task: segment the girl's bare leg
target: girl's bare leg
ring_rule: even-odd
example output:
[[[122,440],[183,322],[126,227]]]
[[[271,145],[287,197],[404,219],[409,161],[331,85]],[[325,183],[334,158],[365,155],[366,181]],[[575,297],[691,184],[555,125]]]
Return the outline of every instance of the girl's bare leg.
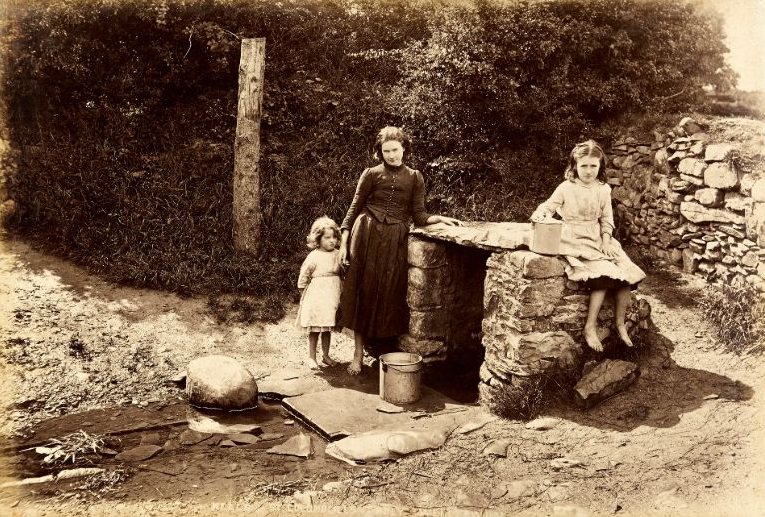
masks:
[[[354,338],[355,346],[354,357],[352,363],[348,367],[348,373],[352,375],[356,375],[360,373],[363,357],[363,352],[365,341],[365,336],[357,332],[354,332]]]
[[[319,366],[316,360],[316,353],[319,334],[318,332],[310,332],[308,336],[309,346],[309,358],[308,362],[311,369],[318,369]]]
[[[329,355],[330,342],[331,338],[331,332],[322,332],[321,335],[322,360],[323,363],[329,366],[334,366],[338,363],[332,359]]]
[[[584,335],[587,345],[595,351],[603,351],[603,346],[597,335],[597,317],[605,297],[606,290],[593,290],[590,295],[587,319],[584,329]]]
[[[615,324],[619,335],[621,339],[629,348],[634,346],[628,334],[625,324],[626,312],[630,302],[630,290],[628,286],[621,288],[616,292]]]

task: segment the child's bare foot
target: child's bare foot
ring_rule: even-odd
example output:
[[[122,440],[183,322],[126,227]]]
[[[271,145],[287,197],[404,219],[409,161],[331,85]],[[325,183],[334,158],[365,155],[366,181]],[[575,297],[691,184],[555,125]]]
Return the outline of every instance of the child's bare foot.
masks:
[[[596,351],[601,352],[603,351],[603,346],[599,338],[598,338],[596,329],[590,328],[585,327],[584,332],[585,341],[590,348]]]
[[[333,366],[337,365],[337,361],[333,360],[330,356],[326,355],[322,357],[322,363],[328,366]]]
[[[619,336],[626,346],[631,347],[635,347],[627,331],[626,326],[622,325],[617,325],[617,329]]]
[[[361,364],[359,363],[353,362],[348,366],[347,371],[350,375],[354,375],[354,376],[359,374],[361,370]]]
[[[319,364],[317,363],[316,359],[310,357],[307,361],[308,365],[311,370],[319,370],[320,368]]]

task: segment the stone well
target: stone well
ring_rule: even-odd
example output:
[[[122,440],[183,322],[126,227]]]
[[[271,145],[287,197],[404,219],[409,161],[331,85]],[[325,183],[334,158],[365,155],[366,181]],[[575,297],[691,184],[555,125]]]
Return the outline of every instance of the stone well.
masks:
[[[475,364],[482,361],[479,373],[479,390],[481,402],[496,411],[500,405],[503,415],[522,414],[531,392],[552,378],[568,384],[580,377],[585,345],[582,330],[586,318],[589,296],[579,283],[568,280],[565,275],[565,259],[537,254],[527,250],[531,229],[528,223],[470,223],[463,227],[432,226],[413,230],[409,238],[409,280],[407,298],[411,313],[409,333],[401,337],[398,348],[423,355],[425,363]],[[650,305],[633,293],[626,324],[631,335],[648,326],[650,319]],[[613,333],[613,302],[608,296],[600,313],[599,335],[603,340]]]

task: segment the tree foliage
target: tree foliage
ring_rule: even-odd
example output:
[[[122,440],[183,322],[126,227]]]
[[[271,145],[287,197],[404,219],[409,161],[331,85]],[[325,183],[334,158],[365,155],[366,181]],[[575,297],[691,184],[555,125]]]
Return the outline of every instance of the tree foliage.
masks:
[[[700,107],[700,85],[732,79],[724,70],[721,21],[687,3],[631,0],[565,0],[546,2],[487,2],[464,3],[355,0],[146,0],[14,0],[9,3],[0,43],[4,55],[3,100],[15,165],[5,184],[18,209],[11,225],[17,232],[115,279],[187,292],[221,289],[267,292],[289,284],[301,254],[303,237],[312,219],[325,213],[339,220],[349,204],[360,170],[369,164],[372,135],[384,124],[402,124],[416,136],[413,164],[427,175],[429,208],[465,218],[494,220],[525,219],[535,203],[552,189],[571,144],[623,113]],[[265,36],[267,57],[261,156],[264,222],[263,255],[255,258],[234,253],[231,235],[231,184],[240,39]]]

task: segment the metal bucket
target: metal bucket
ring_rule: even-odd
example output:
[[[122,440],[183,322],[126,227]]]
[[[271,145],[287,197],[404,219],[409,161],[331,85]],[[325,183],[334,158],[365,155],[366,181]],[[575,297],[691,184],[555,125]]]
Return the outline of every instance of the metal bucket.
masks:
[[[421,398],[421,375],[423,366],[422,357],[417,354],[402,352],[382,354],[379,358],[380,371],[379,376],[379,394],[382,399],[393,404],[406,404],[415,402]]]

